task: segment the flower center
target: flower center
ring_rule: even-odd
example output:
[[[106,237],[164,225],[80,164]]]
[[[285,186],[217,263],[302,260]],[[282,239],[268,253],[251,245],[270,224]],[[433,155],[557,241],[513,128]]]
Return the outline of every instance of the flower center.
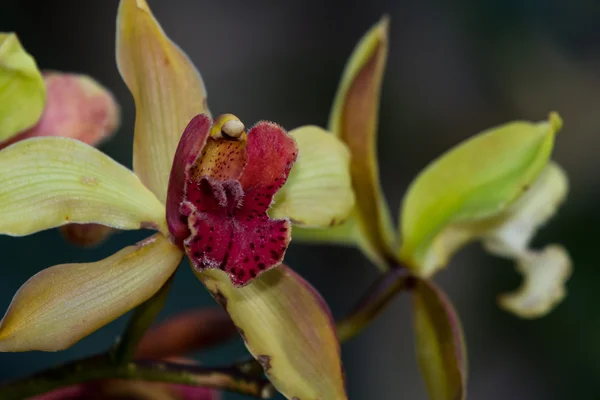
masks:
[[[297,149],[294,140],[278,125],[267,122],[260,122],[246,133],[243,123],[233,115],[227,114],[216,119],[210,128],[205,124],[196,124],[204,128],[199,132],[184,132],[182,143],[190,143],[189,135],[203,136],[204,146],[195,145],[195,149],[200,149],[195,156],[179,148],[173,165],[185,165],[183,190],[177,211],[187,225],[187,235],[182,245],[196,270],[213,268],[225,271],[236,286],[245,285],[263,272],[281,263],[290,240],[291,226],[287,219],[273,220],[266,214],[274,195],[285,182],[297,155]],[[178,159],[178,155],[188,159],[184,164]],[[177,233],[183,232],[180,228]]]

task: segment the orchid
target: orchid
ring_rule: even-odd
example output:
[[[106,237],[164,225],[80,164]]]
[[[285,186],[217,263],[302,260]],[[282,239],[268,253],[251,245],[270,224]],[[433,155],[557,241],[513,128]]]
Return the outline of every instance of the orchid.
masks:
[[[0,351],[61,350],[155,296],[174,273],[185,253],[190,258],[195,274],[225,308],[243,336],[246,346],[262,365],[273,385],[288,398],[346,398],[338,343],[329,310],[311,286],[282,262],[289,241],[292,221],[301,221],[307,209],[314,209],[316,216],[307,223],[317,227],[343,222],[355,203],[348,170],[349,154],[345,144],[321,131],[288,133],[275,123],[260,122],[246,132],[243,122],[229,114],[211,121],[203,81],[186,55],[166,37],[144,0],[121,0],[117,20],[117,65],[136,103],[133,172],[88,144],[66,137],[37,137],[16,142],[0,151],[0,234],[21,236],[68,224],[98,224],[122,230],[151,229],[157,233],[96,263],[58,265],[41,271],[20,287],[0,325]],[[328,163],[308,156],[313,145],[327,151]],[[331,188],[337,194],[333,208],[328,202]],[[272,205],[276,192],[286,200]],[[289,174],[293,166],[302,173]]]
[[[341,341],[349,338],[374,318],[395,293],[406,290],[414,294],[415,329],[418,357],[431,399],[457,399],[465,397],[466,371],[465,349],[459,320],[448,298],[429,280],[460,248],[478,239],[490,253],[516,260],[518,271],[525,276],[523,286],[515,292],[500,296],[499,301],[503,308],[525,318],[540,317],[549,312],[565,295],[565,282],[570,277],[571,262],[567,251],[559,245],[551,245],[541,250],[531,249],[529,244],[536,230],[552,216],[565,198],[568,184],[565,172],[550,159],[556,133],[562,128],[562,120],[557,113],[550,113],[548,120],[537,123],[517,121],[481,132],[440,156],[417,176],[408,189],[401,208],[399,234],[395,234],[387,205],[379,183],[376,152],[377,115],[388,46],[388,18],[384,17],[359,42],[346,66],[330,115],[328,131],[345,142],[350,150],[352,184],[356,194],[356,202],[351,217],[341,225],[327,230],[294,228],[294,238],[311,242],[334,243],[359,247],[384,273],[347,320],[337,325]]]
[[[387,306],[397,293],[409,292],[413,301],[415,342],[418,362],[432,400],[466,399],[467,365],[466,348],[460,321],[450,299],[431,279],[466,244],[479,240],[490,253],[514,260],[525,279],[521,289],[499,297],[500,307],[527,319],[544,316],[564,298],[572,260],[560,244],[535,250],[529,244],[537,229],[553,215],[568,192],[567,175],[551,158],[555,137],[564,123],[556,111],[540,122],[516,121],[483,131],[439,156],[413,180],[401,204],[399,227],[395,230],[379,179],[376,148],[378,109],[388,48],[388,20],[386,16],[363,36],[349,59],[334,100],[327,129],[308,124],[288,131],[274,122],[260,121],[248,128],[237,116],[227,113],[212,119],[203,81],[188,57],[166,36],[144,0],[121,0],[117,18],[116,64],[135,101],[133,172],[93,147],[104,135],[83,136],[75,129],[84,123],[61,125],[52,116],[52,74],[43,76],[12,35],[0,49],[0,82],[18,66],[21,72],[7,80],[11,92],[27,109],[14,108],[0,90],[0,111],[8,123],[0,128],[4,149],[0,151],[0,234],[22,236],[57,227],[74,227],[82,242],[96,244],[106,231],[146,229],[155,234],[98,262],[61,264],[41,271],[20,287],[0,324],[0,351],[62,350],[134,308],[133,314],[120,340],[105,353],[0,386],[0,397],[17,398],[49,392],[47,396],[84,398],[106,392],[118,381],[119,395],[157,390],[153,395],[212,397],[216,394],[205,387],[228,390],[262,398],[272,397],[274,388],[289,399],[347,399],[339,343],[352,339]],[[382,272],[347,316],[335,322],[325,302],[311,285],[283,262],[291,240],[357,246]],[[167,297],[175,270],[186,255],[194,273],[227,314],[227,320],[206,321],[199,317],[176,319],[147,332]],[[214,328],[212,342],[224,339],[237,329],[253,359],[225,367],[204,367],[179,360],[196,347],[200,322]],[[106,122],[87,118],[91,131],[106,129]],[[62,100],[80,103],[76,89]],[[193,387],[184,393],[181,384]]]

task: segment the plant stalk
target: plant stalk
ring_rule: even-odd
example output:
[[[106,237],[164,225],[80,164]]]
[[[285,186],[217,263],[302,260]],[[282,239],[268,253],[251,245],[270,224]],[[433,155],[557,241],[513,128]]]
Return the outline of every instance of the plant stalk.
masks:
[[[110,354],[102,354],[52,368],[31,376],[0,385],[0,398],[4,400],[18,400],[52,391],[59,388],[91,381],[116,379],[137,380],[206,387],[252,396],[261,399],[267,399],[276,394],[273,386],[264,378],[244,374],[238,366],[212,368],[203,366],[156,361],[133,361],[125,363],[115,364]]]

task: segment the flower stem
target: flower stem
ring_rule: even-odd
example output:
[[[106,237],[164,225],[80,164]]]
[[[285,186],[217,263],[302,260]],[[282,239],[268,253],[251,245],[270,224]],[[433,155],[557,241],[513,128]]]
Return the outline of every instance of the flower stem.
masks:
[[[400,266],[392,268],[387,272],[381,275],[369,288],[361,298],[347,317],[340,320],[336,323],[339,341],[344,342],[356,336],[371,322],[381,313],[398,292],[411,288],[414,284],[414,278],[406,268]]]
[[[139,380],[196,386],[208,387],[247,395],[262,399],[267,399],[273,396],[275,392],[274,388],[266,379],[248,375],[243,372],[241,366],[211,368],[203,366],[156,361],[133,361],[119,364],[115,364],[113,358],[108,354],[102,354],[52,368],[26,378],[10,382],[0,386],[0,398],[4,400],[17,400],[44,393],[63,387],[90,381],[110,379],[118,379]]]
[[[173,274],[156,294],[137,307],[135,309],[129,321],[121,338],[118,339],[110,353],[116,363],[123,364],[128,362],[133,358],[137,345],[158,314],[162,309],[171,287],[174,276]]]
[[[357,303],[351,312],[343,319],[336,321],[336,326],[338,338],[341,344],[355,337],[377,317],[397,294],[405,290],[413,290],[416,283],[416,279],[405,266],[392,263],[390,269],[385,273],[381,274],[377,280],[370,286]],[[250,359],[246,361],[246,368],[261,369],[260,365],[255,359]]]

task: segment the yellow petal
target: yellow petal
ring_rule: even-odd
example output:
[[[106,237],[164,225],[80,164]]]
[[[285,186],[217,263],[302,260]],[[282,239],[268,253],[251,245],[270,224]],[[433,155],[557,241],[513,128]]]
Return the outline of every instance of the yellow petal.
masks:
[[[447,262],[449,256],[472,236],[472,229],[482,229],[478,225],[498,216],[520,197],[536,179],[547,164],[554,142],[554,136],[563,124],[558,115],[550,114],[550,120],[535,124],[527,122],[514,122],[482,132],[451,150],[430,164],[412,183],[404,199],[401,217],[403,242],[401,252],[401,258],[421,276],[430,276]]]
[[[248,349],[262,365],[271,382],[287,399],[329,399],[342,400],[346,398],[339,346],[335,331],[335,327],[327,306],[322,299],[309,284],[287,267],[283,265],[266,272],[244,287],[234,288],[228,276],[223,271],[213,270],[197,274],[215,298],[225,308],[240,331]]]
[[[167,234],[164,207],[132,172],[95,148],[73,139],[57,137],[32,138],[16,143],[0,151],[0,219],[0,233],[16,236],[25,235],[70,223],[97,223],[120,229],[138,229],[150,226]]]
[[[417,356],[420,368],[426,384],[430,400],[463,400],[466,395],[467,366],[466,349],[460,321],[450,301],[442,291],[429,281],[417,279],[414,294],[415,333]]]
[[[337,225],[346,220],[354,205],[354,194],[352,189],[349,166],[350,157],[346,146],[338,139],[321,128],[314,126],[305,126],[288,132],[296,141],[299,151],[299,155],[286,183],[278,193],[269,212],[272,218],[288,218],[296,225],[308,227],[328,227]]]
[[[34,59],[24,50],[15,34],[0,33],[0,143],[18,133],[35,125],[41,116],[45,105],[46,95],[44,81]]]
[[[166,35],[152,14],[145,0],[121,0],[117,20],[117,64],[122,77],[133,95],[136,107],[136,112],[133,167],[136,173],[147,187],[164,203],[166,199],[167,187],[173,158],[180,138],[187,124],[196,114],[209,113],[206,103],[206,92],[201,77],[187,56]]]
[[[82,264],[64,264],[45,269],[28,280],[17,292],[6,314],[0,324],[0,351],[9,352],[34,350],[49,351],[57,351],[67,348],[86,336],[120,316],[149,298],[159,289],[174,272],[182,257],[182,252],[159,233],[134,246],[130,246],[99,262]]]
[[[388,26],[388,19],[384,18],[369,31],[358,44],[351,57],[344,72],[335,100],[330,119],[329,130],[340,137],[347,145],[351,154],[351,169],[352,181],[356,197],[357,215],[360,228],[360,235],[365,238],[360,242],[368,242],[371,248],[375,249],[380,258],[395,260],[395,238],[388,209],[380,186],[376,150],[376,138],[380,92],[387,54]]]

